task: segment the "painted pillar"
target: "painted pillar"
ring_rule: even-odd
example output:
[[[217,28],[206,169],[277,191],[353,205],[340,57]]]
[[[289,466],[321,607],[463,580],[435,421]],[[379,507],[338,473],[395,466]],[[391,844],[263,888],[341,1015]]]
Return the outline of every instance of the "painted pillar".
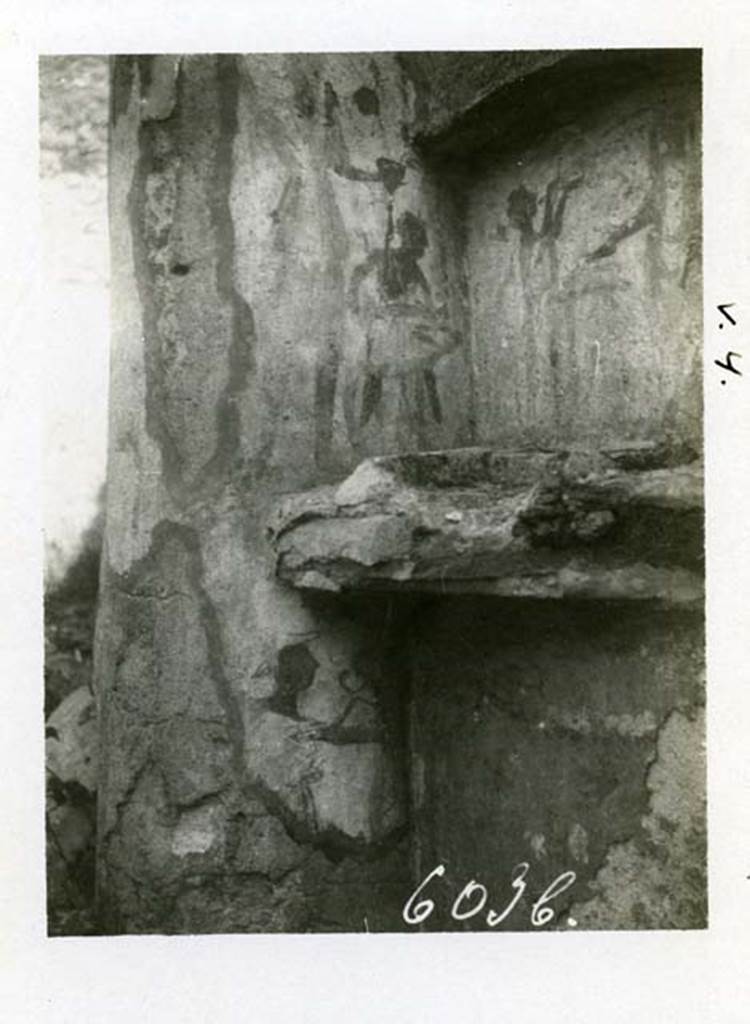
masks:
[[[114,61],[110,190],[113,287],[113,333],[107,525],[96,659],[102,742],[98,894],[108,930],[130,932],[394,929],[410,884],[405,846],[407,773],[403,734],[384,637],[387,605],[307,603],[272,578],[264,527],[271,503],[281,494],[345,476],[367,453],[464,444],[471,440],[462,301],[446,217],[407,140],[415,92],[390,55],[118,58]]]

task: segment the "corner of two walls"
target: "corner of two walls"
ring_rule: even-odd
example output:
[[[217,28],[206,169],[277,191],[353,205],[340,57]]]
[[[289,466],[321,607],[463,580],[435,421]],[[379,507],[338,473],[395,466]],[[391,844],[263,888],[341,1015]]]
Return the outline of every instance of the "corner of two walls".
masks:
[[[480,231],[501,232],[496,218],[469,213],[468,229],[448,184],[411,143],[429,113],[424,81],[393,54],[118,58],[114,80],[111,197],[114,337],[113,341],[107,530],[96,654],[103,747],[99,837],[99,899],[112,931],[255,931],[394,930],[403,927],[400,910],[413,885],[409,854],[411,819],[400,689],[405,686],[389,646],[394,612],[388,602],[305,600],[274,579],[264,530],[270,508],[278,496],[344,477],[367,455],[516,441],[517,428],[536,441],[534,380],[541,380],[553,307],[542,302],[532,348],[522,325],[506,368],[491,363],[493,301],[505,317],[512,302],[528,313],[554,266],[563,276],[574,195],[562,215],[559,196],[550,200],[553,228],[499,190],[487,209],[501,208],[510,256],[497,257],[494,293],[475,251]],[[531,276],[527,300],[517,297],[523,266]],[[531,380],[518,371],[529,358],[538,369]]]

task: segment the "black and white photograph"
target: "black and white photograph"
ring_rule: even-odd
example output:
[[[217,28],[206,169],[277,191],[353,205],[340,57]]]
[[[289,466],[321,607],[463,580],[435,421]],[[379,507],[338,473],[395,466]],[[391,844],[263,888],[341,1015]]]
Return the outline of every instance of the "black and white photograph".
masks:
[[[304,1021],[613,1021],[741,1022],[750,919],[750,827],[745,597],[750,567],[747,526],[749,203],[739,201],[750,158],[745,105],[750,34],[730,0],[712,17],[697,4],[630,11],[599,8],[595,19],[472,2],[465,12],[417,3],[411,32],[386,27],[389,4],[362,23],[334,2],[257,11],[216,3],[213,25],[202,1],[182,12],[89,15],[85,26],[8,30],[8,69],[22,52],[26,87],[9,106],[6,141],[32,139],[34,215],[17,214],[18,290],[0,280],[8,315],[0,378],[3,465],[20,474],[24,506],[10,498],[0,595],[7,641],[6,783],[12,812],[0,850],[9,881],[2,928],[33,948],[11,960],[15,1020]],[[37,569],[22,568],[29,536]],[[22,689],[23,725],[11,721]],[[14,912],[22,888],[32,903]]]
[[[691,50],[165,55],[41,59],[44,172],[56,204],[89,211],[91,257],[109,187],[110,268],[66,265],[69,292],[111,288],[111,378],[105,496],[73,559],[62,557],[47,600],[48,899],[51,930],[140,933],[701,928],[706,925],[701,357],[701,52]]]

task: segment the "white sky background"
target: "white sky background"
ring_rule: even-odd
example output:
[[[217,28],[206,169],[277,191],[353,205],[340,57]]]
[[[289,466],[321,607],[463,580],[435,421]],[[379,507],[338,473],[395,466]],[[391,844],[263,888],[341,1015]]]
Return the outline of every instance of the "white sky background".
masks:
[[[296,3],[282,0],[151,0],[66,0],[65,4],[29,0],[5,8],[0,30],[3,131],[0,135],[0,236],[2,240],[0,373],[0,753],[4,759],[0,853],[0,995],[3,1019],[14,1022],[222,1022],[489,1022],[573,1024],[744,1024],[750,1017],[750,599],[750,200],[750,10],[740,0],[665,0],[642,2],[485,2],[436,0]],[[702,933],[573,933],[520,935],[137,937],[50,940],[45,937],[44,895],[41,619],[43,460],[42,400],[49,402],[48,415],[68,416],[55,402],[72,395],[89,437],[103,428],[91,410],[106,355],[91,353],[64,313],[51,336],[40,309],[55,294],[41,274],[42,223],[37,195],[36,60],[41,53],[557,48],[649,46],[704,46],[705,363],[709,600],[709,822],[710,928]],[[719,384],[722,373],[712,363],[726,354],[728,330],[717,330],[719,302],[735,302],[739,325],[730,336],[745,376]],[[48,224],[61,249],[73,243],[65,224]],[[89,353],[70,365],[63,352],[72,341]],[[81,295],[81,310],[94,323],[98,300]]]
[[[94,518],[106,472],[109,353],[109,275],[107,177],[108,59],[104,57],[43,57],[39,64],[41,264],[43,279],[40,308],[45,354],[43,362],[44,419],[43,498],[45,581],[48,585],[59,580],[80,551],[81,536]]]
[[[45,573],[51,578],[59,577],[76,553],[80,536],[94,517],[106,467],[109,330],[107,203],[107,181],[96,176],[68,173],[40,179],[42,227],[43,307],[45,311],[43,513],[45,537]]]

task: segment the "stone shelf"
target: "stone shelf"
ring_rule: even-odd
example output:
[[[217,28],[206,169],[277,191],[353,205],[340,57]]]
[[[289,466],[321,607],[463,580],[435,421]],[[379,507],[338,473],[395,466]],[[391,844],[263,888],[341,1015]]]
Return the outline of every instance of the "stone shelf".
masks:
[[[336,592],[391,591],[549,598],[648,600],[694,605],[703,601],[703,468],[693,452],[652,444],[625,444],[603,450],[518,451],[472,448],[371,458],[361,463],[343,483],[285,497],[275,509],[269,527],[277,577],[298,588]]]

